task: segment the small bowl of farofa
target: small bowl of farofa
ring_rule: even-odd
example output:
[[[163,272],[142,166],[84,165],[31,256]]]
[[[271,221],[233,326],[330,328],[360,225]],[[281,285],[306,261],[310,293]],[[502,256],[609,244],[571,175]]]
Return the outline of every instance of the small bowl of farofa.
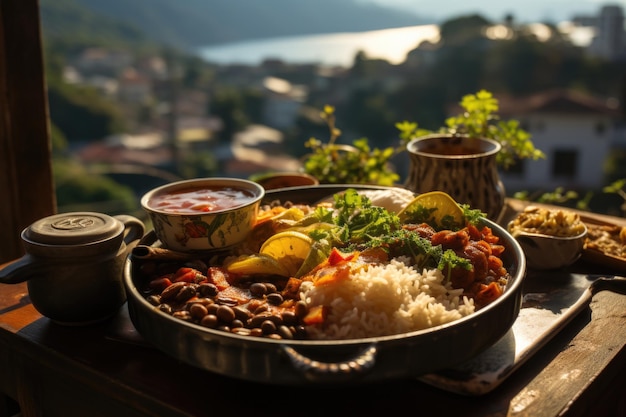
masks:
[[[560,209],[550,209],[532,205],[527,207],[508,223],[508,231],[517,239],[525,254],[528,268],[546,270],[563,268],[570,265],[580,258],[588,231],[586,226],[576,212]]]

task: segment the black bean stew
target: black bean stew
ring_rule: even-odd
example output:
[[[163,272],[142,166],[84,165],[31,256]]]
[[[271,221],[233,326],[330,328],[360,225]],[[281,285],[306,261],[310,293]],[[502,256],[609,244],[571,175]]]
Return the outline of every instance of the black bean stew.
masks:
[[[302,320],[307,315],[307,308],[304,302],[298,300],[298,291],[292,287],[288,279],[279,279],[272,282],[250,282],[240,281],[235,285],[229,285],[227,272],[218,267],[209,267],[205,261],[201,260],[190,261],[183,264],[170,261],[136,260],[139,264],[137,281],[144,284],[142,290],[147,300],[158,309],[179,319],[213,329],[244,335],[266,337],[276,339],[306,339],[306,332]]]

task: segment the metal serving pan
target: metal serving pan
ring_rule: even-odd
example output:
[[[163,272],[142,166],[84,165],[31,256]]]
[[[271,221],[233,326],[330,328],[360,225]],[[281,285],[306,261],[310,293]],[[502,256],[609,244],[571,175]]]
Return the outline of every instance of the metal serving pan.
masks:
[[[526,273],[526,261],[520,246],[504,228],[489,220],[484,221],[507,249],[503,255],[504,265],[511,275],[503,295],[491,304],[472,314],[454,322],[424,330],[397,335],[347,340],[331,341],[276,340],[232,334],[207,328],[177,319],[158,310],[145,300],[138,288],[134,271],[138,266],[132,255],[127,260],[124,273],[130,318],[140,334],[157,348],[185,363],[226,376],[249,381],[274,384],[361,383],[391,379],[412,378],[456,365],[469,359],[488,348],[502,337],[512,326],[520,311],[522,299],[522,283]],[[367,189],[382,187],[343,185],[319,185],[267,191],[265,201],[279,200],[306,203],[312,203],[348,188]],[[141,244],[159,245],[154,234],[148,233]]]

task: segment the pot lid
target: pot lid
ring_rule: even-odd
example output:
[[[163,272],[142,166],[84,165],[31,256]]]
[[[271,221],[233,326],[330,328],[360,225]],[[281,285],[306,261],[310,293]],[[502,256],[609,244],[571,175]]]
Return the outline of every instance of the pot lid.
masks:
[[[24,232],[24,236],[30,240],[40,244],[59,245],[81,245],[93,243],[113,238],[121,234],[124,230],[124,226],[121,222],[114,218],[105,214],[90,212],[73,212],[54,215],[39,220],[35,222],[28,228]]]

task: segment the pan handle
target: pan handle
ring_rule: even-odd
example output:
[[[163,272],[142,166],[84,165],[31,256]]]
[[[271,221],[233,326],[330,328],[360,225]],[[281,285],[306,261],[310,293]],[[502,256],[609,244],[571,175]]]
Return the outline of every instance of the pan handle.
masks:
[[[302,373],[309,380],[319,382],[338,382],[353,379],[366,373],[375,365],[377,349],[375,344],[371,344],[358,351],[353,358],[340,362],[322,362],[309,358],[297,351],[293,347],[286,345],[281,345],[282,349],[290,360],[295,369]]]
[[[606,290],[611,291],[617,293],[626,295],[626,277],[613,276],[615,277],[601,277],[593,281],[590,287],[591,293],[595,294],[601,291]]]

